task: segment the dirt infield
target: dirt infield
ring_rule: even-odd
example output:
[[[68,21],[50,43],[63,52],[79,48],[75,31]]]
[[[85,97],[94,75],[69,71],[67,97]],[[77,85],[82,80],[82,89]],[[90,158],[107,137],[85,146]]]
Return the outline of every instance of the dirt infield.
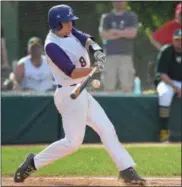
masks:
[[[13,178],[7,177],[2,177],[2,185],[5,186],[55,186],[59,187],[66,186],[125,186],[127,185],[121,182],[123,181],[118,181],[117,178],[111,177],[31,177],[24,182],[26,183],[15,183],[13,182]],[[146,178],[147,182],[147,185],[145,186],[181,186],[181,178],[179,177],[177,178]]]

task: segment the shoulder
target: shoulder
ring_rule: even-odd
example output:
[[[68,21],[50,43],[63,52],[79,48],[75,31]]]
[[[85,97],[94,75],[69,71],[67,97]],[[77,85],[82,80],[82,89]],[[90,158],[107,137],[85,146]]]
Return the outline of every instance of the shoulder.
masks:
[[[114,15],[114,13],[112,12],[108,12],[110,13],[103,13],[101,16],[102,21],[103,20],[112,18]]]
[[[43,61],[46,61],[46,55],[42,54],[41,57]]]
[[[54,42],[48,42],[50,43],[46,43],[44,46],[45,52],[49,51],[51,49],[56,49],[61,48],[59,45]]]
[[[50,43],[58,43],[59,42],[57,38],[55,37],[51,31],[47,34],[44,45],[44,50],[46,46]]]
[[[109,15],[109,13],[104,13],[101,15],[101,19],[107,18]]]
[[[173,27],[173,26],[177,24],[178,23],[174,20],[170,20],[172,21],[166,22],[164,23],[162,27],[167,28]]]
[[[45,54],[48,55],[51,53],[57,53],[58,50],[61,50],[61,47],[59,45],[52,41],[45,43],[44,48]]]
[[[166,45],[162,46],[161,50],[160,48],[160,53],[166,53],[166,54],[172,51],[172,45],[170,44],[171,45]]]
[[[30,57],[28,54],[27,56],[20,58],[21,59],[17,62],[17,66],[24,65],[27,61],[28,59],[29,61]]]
[[[125,14],[125,16],[132,18],[137,18],[137,14],[131,11],[126,11]]]

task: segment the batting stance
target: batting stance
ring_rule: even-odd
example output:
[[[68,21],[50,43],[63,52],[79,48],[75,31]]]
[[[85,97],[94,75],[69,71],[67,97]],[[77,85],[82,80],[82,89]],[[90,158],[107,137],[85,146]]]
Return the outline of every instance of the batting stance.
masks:
[[[159,53],[157,60],[156,77],[155,82],[157,86],[157,90],[159,99],[160,115],[160,121],[161,125],[160,130],[161,128],[160,135],[160,139],[162,142],[168,140],[168,127],[169,111],[173,96],[176,95],[181,98],[182,90],[181,91],[182,83],[182,29],[178,29],[174,32],[173,37],[172,44],[170,45],[165,45],[161,50]]]
[[[48,14],[48,19],[50,30],[45,41],[45,50],[47,58],[47,62],[53,74],[58,86],[54,96],[54,101],[58,111],[62,116],[63,127],[65,132],[65,136],[64,138],[53,143],[44,150],[36,155],[30,153],[22,164],[18,168],[15,174],[14,179],[15,182],[22,182],[33,172],[53,162],[78,150],[83,141],[85,133],[86,125],[87,124],[97,132],[107,151],[119,169],[119,178],[123,179],[126,182],[144,185],[146,181],[139,176],[133,168],[135,164],[133,160],[126,150],[121,145],[116,134],[113,124],[110,121],[104,111],[95,99],[84,89],[77,99],[74,100],[70,98],[70,94],[75,86],[86,78],[93,68],[89,58],[88,51],[92,52],[95,59],[94,66],[98,67],[98,71],[102,71],[105,59],[105,55],[99,45],[93,41],[91,36],[80,31],[73,27],[74,21],[78,19],[73,13],[72,8],[66,5],[59,5],[51,8]]]

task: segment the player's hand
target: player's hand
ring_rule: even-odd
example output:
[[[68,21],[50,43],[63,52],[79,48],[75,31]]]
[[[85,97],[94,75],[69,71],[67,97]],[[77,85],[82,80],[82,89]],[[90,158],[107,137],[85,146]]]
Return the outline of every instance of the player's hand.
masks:
[[[94,67],[97,67],[97,69],[96,73],[99,73],[103,71],[104,69],[104,63],[103,63],[99,61],[98,61],[94,63]]]
[[[119,36],[120,34],[120,30],[116,29],[110,29],[109,32],[114,35]]]
[[[101,51],[97,51],[94,53],[94,57],[96,61],[96,62],[100,62],[104,64],[106,59],[106,55],[102,52]]]

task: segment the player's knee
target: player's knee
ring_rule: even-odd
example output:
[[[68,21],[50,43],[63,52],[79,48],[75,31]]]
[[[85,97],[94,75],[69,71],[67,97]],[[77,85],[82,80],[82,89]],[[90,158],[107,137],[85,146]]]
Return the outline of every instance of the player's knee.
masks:
[[[163,106],[169,107],[171,103],[172,99],[172,97],[170,93],[166,91],[166,92],[163,93],[159,95],[159,103],[162,107]]]
[[[68,140],[68,145],[72,151],[77,151],[81,145],[83,141],[83,140],[80,139],[70,140],[68,138],[67,142]]]

